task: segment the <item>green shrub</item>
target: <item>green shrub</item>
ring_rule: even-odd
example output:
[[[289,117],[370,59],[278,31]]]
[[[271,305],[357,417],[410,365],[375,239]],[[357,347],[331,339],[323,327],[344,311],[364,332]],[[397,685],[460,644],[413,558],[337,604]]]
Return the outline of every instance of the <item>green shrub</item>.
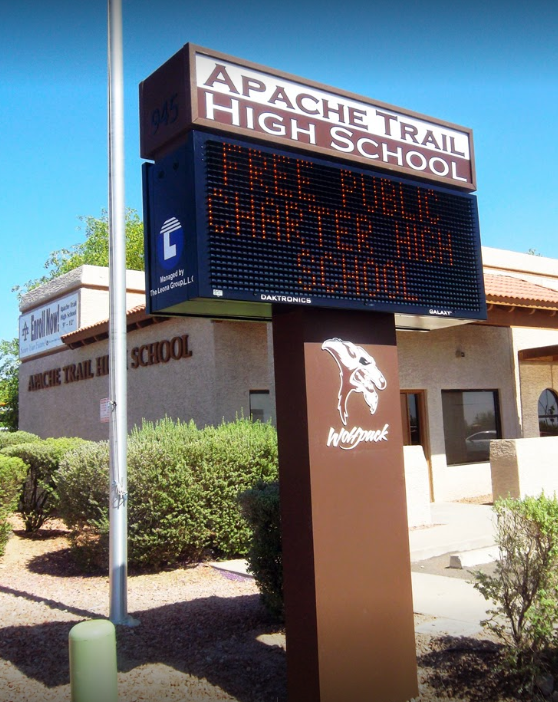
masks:
[[[13,432],[0,432],[0,449],[17,444],[36,442],[41,441],[40,437],[31,433],[23,431],[15,431]]]
[[[129,437],[127,466],[128,484],[127,516],[128,526],[128,564],[132,567],[142,566],[156,569],[184,557],[196,558],[206,543],[199,533],[202,520],[191,518],[197,508],[196,491],[189,468],[182,458],[189,441],[198,431],[193,424],[174,423],[166,419],[156,425],[145,422],[141,429],[134,429]],[[106,441],[88,446],[83,446],[67,455],[60,468],[58,488],[59,500],[58,511],[70,531],[70,541],[80,562],[91,568],[104,568],[108,562],[109,534],[109,446]]]
[[[243,513],[252,531],[252,536],[247,556],[248,569],[253,575],[260,591],[262,601],[271,614],[280,619],[284,618],[283,585],[282,552],[280,522],[280,510],[279,487],[278,482],[272,482],[268,483],[260,482],[252,489],[241,494],[239,498]]]
[[[7,456],[20,458],[27,466],[27,475],[20,498],[18,509],[24,520],[26,532],[35,532],[53,515],[57,502],[57,495],[56,490],[58,469],[61,460],[68,451],[80,444],[84,443],[84,439],[76,438],[50,438],[48,439],[12,445],[2,449],[0,453]]]
[[[131,431],[128,440],[129,446],[133,446],[136,442],[142,445],[146,445],[151,444],[168,453],[172,453],[197,438],[200,430],[196,426],[193,420],[189,422],[175,421],[170,418],[166,417],[155,422],[143,421],[141,427],[135,426]]]
[[[4,550],[11,531],[11,525],[8,519],[15,510],[22,487],[26,475],[27,467],[23,461],[17,458],[11,458],[0,455],[0,556],[4,555]]]
[[[128,478],[128,562],[130,566],[157,569],[181,560],[194,561],[205,555],[232,557],[246,552],[250,531],[240,511],[237,498],[239,492],[254,485],[259,479],[277,477],[277,455],[276,436],[272,427],[243,420],[213,428],[198,430],[193,422],[183,423],[166,419],[154,424],[146,422],[129,435],[127,468]],[[109,486],[109,460],[107,444],[79,448],[66,456],[59,472],[59,513],[71,532],[72,543],[88,564],[101,566],[107,563]]]
[[[242,516],[237,495],[262,481],[277,479],[278,473],[277,442],[275,429],[269,424],[255,423],[244,418],[231,423],[224,423],[216,427],[207,427],[200,434],[200,441],[191,447],[190,459],[195,468],[204,496],[205,521],[209,534],[208,547],[219,557],[246,556],[252,532]]]
[[[169,419],[158,425],[147,425],[145,435],[140,429],[131,437],[128,453],[128,485],[129,561],[131,565],[157,569],[183,559],[191,561],[199,559],[207,543],[208,535],[204,519],[202,490],[189,460],[190,443],[199,439],[199,433],[193,424],[178,424],[173,426]]]
[[[544,668],[546,655],[552,645],[558,643],[555,627],[558,622],[558,501],[543,494],[538,497],[529,497],[519,500],[510,498],[497,501],[494,506],[496,517],[496,542],[500,550],[494,575],[475,573],[475,588],[496,606],[488,612],[492,618],[482,623],[506,644],[509,654],[509,665],[531,679]]]
[[[83,565],[89,570],[100,567],[106,568],[108,564],[109,542],[109,516],[108,512],[109,486],[109,447],[107,442],[87,442],[75,447],[62,458],[58,472],[57,492],[58,496],[57,513],[70,531],[70,540],[75,554]]]

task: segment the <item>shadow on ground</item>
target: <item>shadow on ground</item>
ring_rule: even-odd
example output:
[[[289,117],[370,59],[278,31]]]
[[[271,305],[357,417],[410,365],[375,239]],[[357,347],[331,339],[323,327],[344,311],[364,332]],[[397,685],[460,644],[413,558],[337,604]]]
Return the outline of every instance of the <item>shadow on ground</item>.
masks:
[[[33,532],[26,532],[25,529],[13,528],[13,534],[22,538],[38,541],[52,540],[61,536],[67,537],[68,533],[68,529],[46,528],[41,528]]]
[[[418,657],[418,665],[427,671],[428,684],[443,697],[456,697],[472,702],[496,702],[504,699],[509,700],[534,699],[521,694],[521,680],[507,671],[504,665],[504,652],[502,646],[489,641],[465,637],[455,637],[447,636],[436,639],[436,648],[429,653]]]
[[[88,572],[77,562],[71,548],[68,547],[38,555],[31,559],[27,567],[32,572],[37,574],[63,578],[72,577],[88,578],[93,577],[99,577],[99,575],[108,575],[108,573],[104,573],[99,570]]]
[[[207,681],[242,702],[257,702],[266,699],[282,702],[286,699],[286,663],[284,650],[277,646],[270,646],[258,641],[257,636],[277,632],[277,627],[269,619],[257,595],[224,598],[211,597],[130,613],[142,623],[136,628],[117,626],[118,671],[127,672],[141,665],[160,663],[179,671]],[[68,635],[75,622],[56,622],[33,626],[4,627],[0,641],[0,658],[10,661],[26,676],[36,680],[50,688],[69,684]],[[66,604],[49,602],[50,607],[73,611]],[[10,594],[36,600],[36,596],[13,590]],[[79,611],[86,618],[88,613]]]

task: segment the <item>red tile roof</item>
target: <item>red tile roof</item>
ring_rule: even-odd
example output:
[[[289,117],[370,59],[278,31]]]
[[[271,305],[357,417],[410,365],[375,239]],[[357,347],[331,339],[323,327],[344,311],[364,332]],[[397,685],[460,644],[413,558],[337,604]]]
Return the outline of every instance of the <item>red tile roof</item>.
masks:
[[[507,304],[522,307],[545,309],[558,309],[558,291],[521,279],[510,276],[485,273],[484,278],[487,302],[495,304]]]
[[[488,273],[484,273],[485,290],[488,303],[540,309],[558,309],[558,291],[515,277]],[[78,329],[64,336],[63,340],[68,346],[73,347],[81,345],[85,342],[99,340],[108,337],[108,319]],[[144,326],[150,323],[165,321],[166,318],[158,317],[152,317],[146,313],[146,304],[140,304],[128,310],[126,314],[128,327],[131,328]]]
[[[62,341],[71,348],[73,348],[104,339],[108,338],[109,332],[109,318],[101,321],[81,328],[62,337]],[[126,320],[128,332],[133,329],[142,327],[168,320],[170,318],[147,315],[146,310],[146,304],[140,304],[126,311]]]

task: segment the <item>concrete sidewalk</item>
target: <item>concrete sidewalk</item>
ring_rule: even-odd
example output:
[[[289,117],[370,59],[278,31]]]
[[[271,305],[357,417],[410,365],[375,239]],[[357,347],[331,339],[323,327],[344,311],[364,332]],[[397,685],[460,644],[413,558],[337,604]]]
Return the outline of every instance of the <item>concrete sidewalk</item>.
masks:
[[[412,563],[448,553],[452,553],[488,547],[494,545],[494,529],[493,512],[491,506],[457,503],[431,503],[432,526],[415,528],[409,531],[411,561]]]
[[[415,613],[431,616],[435,618],[417,627],[417,632],[438,635],[468,636],[481,631],[480,621],[487,617],[488,602],[474,588],[470,582],[459,578],[412,572],[413,605]],[[450,554],[485,548],[494,545],[494,530],[493,511],[489,506],[454,503],[436,503],[431,505],[432,526],[410,530],[409,535],[411,561],[415,563],[448,553],[448,566]],[[235,560],[211,564],[216,568],[248,577],[245,560]]]
[[[452,577],[412,572],[413,604],[415,612],[436,618],[417,627],[417,632],[439,635],[467,636],[481,631],[480,621],[487,618],[487,609],[491,606],[474,587],[470,581]],[[472,552],[477,549],[484,549],[494,545],[494,514],[490,506],[456,503],[435,503],[431,505],[432,526],[411,530],[409,534],[411,561],[415,563],[444,554],[448,554],[448,566],[450,554]]]
[[[468,636],[480,632],[482,628],[480,622],[487,617],[487,611],[489,604],[470,582],[459,578],[442,576],[412,572],[413,609],[415,613],[432,616],[436,618],[417,626],[417,632],[438,635]]]

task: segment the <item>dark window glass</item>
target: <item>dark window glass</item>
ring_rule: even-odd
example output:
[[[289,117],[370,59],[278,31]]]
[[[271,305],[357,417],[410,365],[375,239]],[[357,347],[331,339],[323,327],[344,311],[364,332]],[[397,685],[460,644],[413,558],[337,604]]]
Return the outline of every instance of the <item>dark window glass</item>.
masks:
[[[273,419],[273,410],[271,403],[270,395],[269,391],[262,391],[258,390],[256,391],[250,391],[250,416],[253,421],[267,422]]]
[[[408,407],[410,431],[410,445],[420,445],[421,442],[418,405],[418,396],[414,393],[408,394]]]
[[[489,460],[490,441],[501,437],[498,397],[497,391],[470,391],[451,390],[442,392],[444,431],[447,465],[469,463],[484,462]]]
[[[418,393],[406,392],[401,392],[401,405],[403,429],[403,439],[404,445],[421,445],[422,436],[421,435],[420,401]]]
[[[538,410],[540,437],[549,436],[558,436],[558,397],[555,392],[549,389],[545,389],[541,394],[538,403]]]

